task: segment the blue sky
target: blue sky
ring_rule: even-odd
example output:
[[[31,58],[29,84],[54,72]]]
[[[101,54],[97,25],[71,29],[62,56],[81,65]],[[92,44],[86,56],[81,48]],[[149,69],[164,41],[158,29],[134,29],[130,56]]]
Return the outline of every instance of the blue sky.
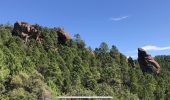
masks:
[[[0,23],[4,23],[8,22],[13,23],[17,21],[17,20],[30,22],[31,23],[37,23],[43,26],[54,27],[64,27],[67,32],[74,36],[74,34],[79,33],[88,46],[94,48],[99,46],[102,41],[106,42],[111,48],[111,45],[116,45],[121,52],[128,56],[135,56],[137,55],[136,51],[138,47],[142,47],[146,49],[150,54],[155,55],[166,54],[170,54],[170,2],[169,0],[3,0],[0,4]]]

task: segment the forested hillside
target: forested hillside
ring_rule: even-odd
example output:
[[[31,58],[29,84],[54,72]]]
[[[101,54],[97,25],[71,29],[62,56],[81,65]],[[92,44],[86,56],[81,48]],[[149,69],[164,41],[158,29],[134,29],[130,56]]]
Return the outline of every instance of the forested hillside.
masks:
[[[93,50],[89,47],[87,47],[85,43],[81,38],[79,34],[76,34],[74,38],[69,39],[65,42],[59,42],[58,34],[55,30],[55,28],[41,27],[41,31],[43,38],[41,42],[37,42],[34,38],[29,38],[26,43],[20,36],[12,35],[13,25],[0,25],[0,100],[34,100],[46,98],[57,99],[57,96],[113,96],[113,100],[170,100],[170,56],[156,56],[155,58],[159,63],[161,67],[161,70],[159,74],[145,73],[142,72],[137,61],[130,58],[126,58],[126,56],[119,52],[118,48],[114,44],[110,49],[107,44],[108,43],[103,42],[99,47]]]

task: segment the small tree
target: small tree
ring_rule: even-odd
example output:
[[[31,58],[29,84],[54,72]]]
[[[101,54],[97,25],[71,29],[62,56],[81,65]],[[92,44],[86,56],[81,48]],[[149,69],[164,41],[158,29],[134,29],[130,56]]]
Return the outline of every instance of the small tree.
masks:
[[[74,35],[75,39],[76,42],[78,47],[80,48],[84,48],[85,47],[85,43],[84,42],[81,38],[79,34],[75,34],[77,35]]]
[[[109,48],[107,44],[108,43],[102,42],[100,45],[99,50],[100,48],[100,51],[104,53],[109,52]]]

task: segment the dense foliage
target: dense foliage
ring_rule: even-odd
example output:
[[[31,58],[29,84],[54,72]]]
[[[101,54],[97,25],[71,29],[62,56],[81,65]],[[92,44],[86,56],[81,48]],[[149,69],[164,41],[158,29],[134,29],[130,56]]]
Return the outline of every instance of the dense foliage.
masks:
[[[124,55],[119,52],[114,44],[110,50],[108,46],[104,41],[100,46],[94,50],[87,48],[84,42],[78,34],[72,39],[67,41],[65,44],[59,44],[57,39],[57,33],[51,28],[43,27],[41,31],[44,37],[43,43],[37,43],[35,39],[31,39],[26,43],[24,43],[23,39],[18,36],[12,36],[11,31],[13,26],[9,25],[0,25],[0,100],[34,100],[38,99],[49,98],[56,99],[56,97],[60,95],[69,96],[113,96],[113,100],[170,100],[170,56],[155,56],[156,60],[160,63],[161,67],[161,73],[158,75],[146,73],[142,73],[140,69],[137,61],[131,58],[127,59]]]

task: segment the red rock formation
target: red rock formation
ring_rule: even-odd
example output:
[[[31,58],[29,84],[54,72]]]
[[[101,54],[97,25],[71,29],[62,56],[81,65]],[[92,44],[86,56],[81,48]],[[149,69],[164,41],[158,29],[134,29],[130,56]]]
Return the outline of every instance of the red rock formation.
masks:
[[[33,38],[40,43],[42,42],[43,38],[42,34],[40,33],[40,29],[39,29],[40,27],[36,25],[32,25],[26,22],[21,22],[17,21],[14,25],[14,27],[12,33],[14,35],[19,36],[25,40],[25,42],[27,42],[29,38]],[[54,28],[58,35],[58,43],[62,43],[60,44],[65,43],[69,38],[70,40],[70,35],[66,32],[65,32],[63,28]]]
[[[143,72],[150,72],[159,73],[160,71],[160,65],[155,61],[153,57],[150,56],[152,55],[147,54],[147,53],[144,49],[140,48],[138,48],[138,60],[140,67]]]
[[[65,43],[68,39],[69,41],[70,37],[69,33],[65,32],[63,28],[55,28],[57,33],[58,33],[58,42],[61,43]]]
[[[26,22],[19,22],[17,21],[14,25],[13,32],[12,30],[13,35],[15,35],[19,36],[25,40],[26,43],[29,37],[35,38],[38,42],[40,42],[41,44],[42,38],[42,37],[37,27],[35,26],[37,25],[32,25]]]

